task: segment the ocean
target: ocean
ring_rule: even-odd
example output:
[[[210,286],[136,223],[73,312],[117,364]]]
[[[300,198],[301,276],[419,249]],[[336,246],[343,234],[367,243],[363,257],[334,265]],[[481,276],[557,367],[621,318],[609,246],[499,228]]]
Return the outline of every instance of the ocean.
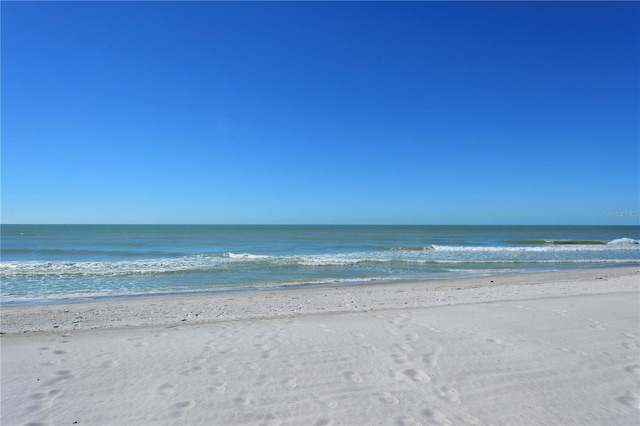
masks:
[[[357,226],[181,225],[5,225],[1,227],[0,276],[0,303],[4,305],[71,302],[106,298],[190,294],[267,289],[285,289],[303,286],[339,286],[569,269],[624,265],[640,265],[640,226]]]

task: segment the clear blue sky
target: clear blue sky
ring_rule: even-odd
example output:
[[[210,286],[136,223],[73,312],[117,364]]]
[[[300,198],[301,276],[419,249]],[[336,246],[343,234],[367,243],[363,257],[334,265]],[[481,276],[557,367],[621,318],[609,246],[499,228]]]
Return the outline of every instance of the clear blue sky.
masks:
[[[636,2],[239,2],[2,2],[2,223],[260,223],[471,224],[639,224],[632,212],[640,207],[640,3]]]

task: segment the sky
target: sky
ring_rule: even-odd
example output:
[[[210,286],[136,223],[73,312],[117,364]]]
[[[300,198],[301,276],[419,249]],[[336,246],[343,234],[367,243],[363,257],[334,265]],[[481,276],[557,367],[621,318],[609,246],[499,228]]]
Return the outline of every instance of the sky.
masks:
[[[17,2],[1,3],[1,223],[419,224],[640,224],[640,2]]]

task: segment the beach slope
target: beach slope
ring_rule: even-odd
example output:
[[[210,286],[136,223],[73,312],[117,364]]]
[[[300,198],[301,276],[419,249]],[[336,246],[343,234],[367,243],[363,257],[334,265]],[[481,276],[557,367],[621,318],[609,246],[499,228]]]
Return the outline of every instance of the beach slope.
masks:
[[[177,299],[157,298],[32,307],[14,307],[2,309],[1,366],[1,424],[127,425],[328,424],[555,424],[630,425],[639,423],[640,345],[640,271],[636,268],[605,269],[342,288],[314,288],[283,292],[222,294]]]

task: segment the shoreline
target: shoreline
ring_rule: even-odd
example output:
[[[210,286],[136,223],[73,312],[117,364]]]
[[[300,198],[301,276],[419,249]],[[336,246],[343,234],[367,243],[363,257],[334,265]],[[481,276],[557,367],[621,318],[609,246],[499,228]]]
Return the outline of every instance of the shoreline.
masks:
[[[0,308],[0,333],[4,335],[33,332],[66,332],[84,330],[196,324],[241,320],[276,318],[303,315],[433,307],[437,306],[533,299],[539,298],[635,291],[640,287],[640,266],[619,266],[511,274],[344,286],[318,286],[271,290],[260,290],[180,295],[141,296],[133,298],[31,305],[9,305]]]
[[[220,295],[275,291],[273,292],[331,288],[344,288],[368,286],[393,285],[412,283],[427,283],[441,281],[464,280],[479,278],[507,276],[533,275],[571,271],[636,268],[640,269],[640,262],[628,262],[617,264],[600,264],[593,266],[573,267],[512,270],[508,272],[462,273],[437,275],[416,279],[386,279],[382,278],[364,279],[357,281],[342,281],[304,282],[264,284],[258,284],[251,286],[222,286],[205,289],[193,289],[188,291],[122,294],[108,295],[58,297],[50,299],[41,299],[0,302],[0,308],[67,305],[156,298],[176,298],[209,297]]]

